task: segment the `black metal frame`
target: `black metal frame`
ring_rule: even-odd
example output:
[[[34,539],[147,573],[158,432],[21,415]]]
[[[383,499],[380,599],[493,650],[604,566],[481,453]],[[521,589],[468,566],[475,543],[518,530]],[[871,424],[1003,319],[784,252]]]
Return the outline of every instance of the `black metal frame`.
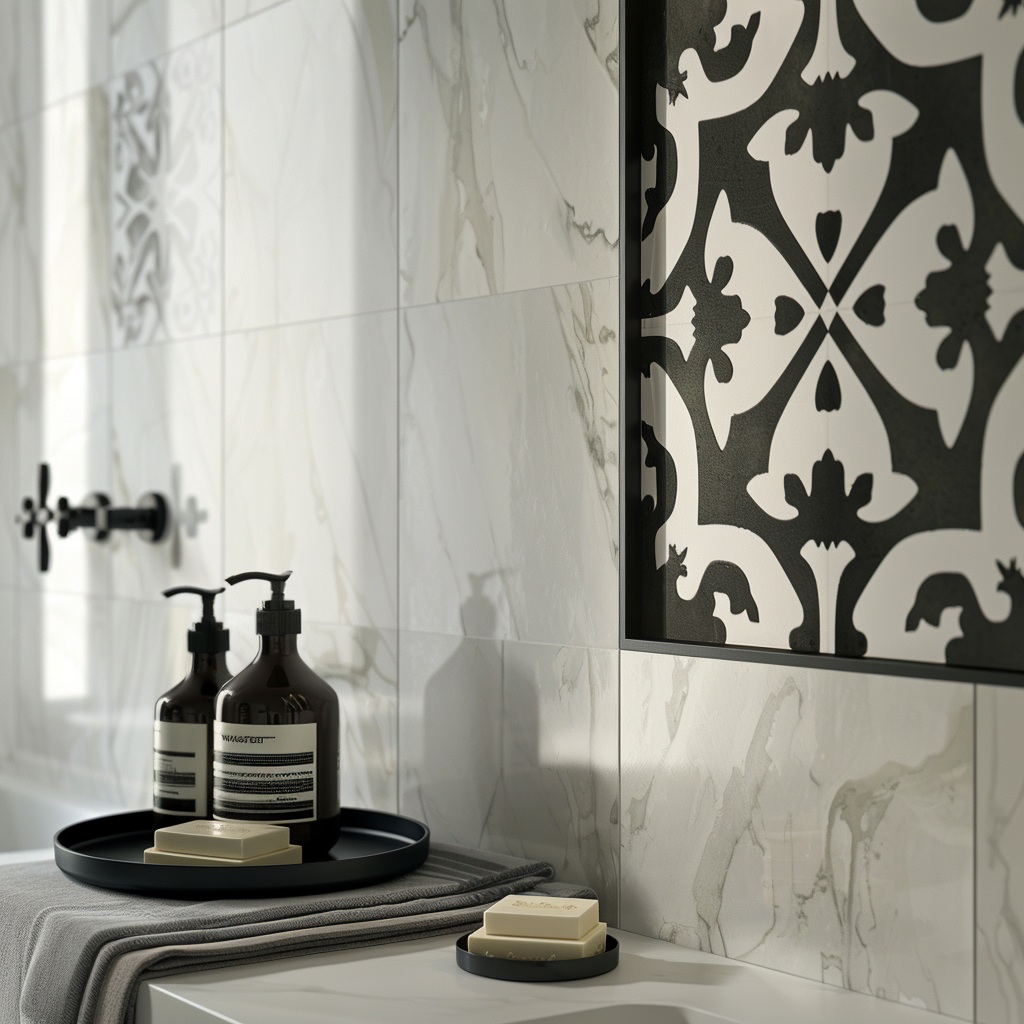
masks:
[[[639,602],[629,598],[639,590],[633,553],[641,500],[640,455],[640,371],[635,355],[640,334],[640,242],[641,176],[638,100],[641,77],[639,38],[642,31],[643,0],[619,0],[620,61],[619,156],[620,187],[619,234],[620,440],[619,476],[620,492],[620,648],[625,650],[861,673],[1010,686],[1024,686],[1024,672],[951,666],[925,662],[801,653],[782,649],[702,644],[645,637],[639,614]]]

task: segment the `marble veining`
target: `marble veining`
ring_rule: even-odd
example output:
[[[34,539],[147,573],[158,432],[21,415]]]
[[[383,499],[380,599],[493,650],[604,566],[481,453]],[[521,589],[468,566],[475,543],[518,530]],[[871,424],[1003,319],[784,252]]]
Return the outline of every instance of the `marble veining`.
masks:
[[[395,547],[397,504],[396,313],[385,312],[230,336],[225,349],[225,521],[232,526],[226,537],[226,572],[239,572],[261,565],[277,565],[295,572],[288,590],[308,620],[394,630],[396,626],[397,553]],[[255,591],[240,594],[236,588],[228,597],[229,608],[250,608]],[[279,458],[264,458],[267,450],[281,453]]]
[[[224,147],[225,321],[231,331],[394,308],[396,292],[397,173],[395,0],[292,0],[230,25],[224,33],[225,63]]]
[[[619,836],[617,760],[618,652],[401,631],[400,638],[401,679],[399,713],[401,811],[427,822],[435,839],[545,860],[555,866],[559,880],[585,883],[598,891],[606,921],[617,922]]]
[[[440,0],[402,0],[399,11],[401,111],[401,300],[410,305],[596,278],[617,273],[618,217],[617,11],[614,4],[597,0],[549,0],[533,4],[507,3],[449,4]]]
[[[623,926],[696,948],[968,1018],[973,1009],[972,920],[973,690],[968,685],[886,678],[622,652]]]
[[[221,77],[220,40],[216,35],[159,60],[146,63],[117,80],[109,87],[111,116],[113,344],[123,346],[210,333],[220,328],[221,254]]]
[[[977,808],[976,967],[977,989],[975,1019],[981,1024],[1021,1024],[1024,1020],[1024,822],[1024,764],[1019,741],[1024,722],[1024,690],[979,685],[977,689]]]
[[[618,487],[617,282],[610,280],[408,309],[402,314],[400,345],[402,627],[412,630],[617,648]],[[480,599],[491,606],[484,622],[464,613]]]
[[[174,517],[166,541],[155,545],[137,535],[115,534],[106,543],[112,567],[112,592],[117,597],[155,600],[163,589],[177,585],[213,586],[222,576],[222,499],[221,495],[222,403],[221,344],[216,336],[118,350],[111,354],[111,498],[120,506],[132,506],[148,491],[159,491],[169,499]]]

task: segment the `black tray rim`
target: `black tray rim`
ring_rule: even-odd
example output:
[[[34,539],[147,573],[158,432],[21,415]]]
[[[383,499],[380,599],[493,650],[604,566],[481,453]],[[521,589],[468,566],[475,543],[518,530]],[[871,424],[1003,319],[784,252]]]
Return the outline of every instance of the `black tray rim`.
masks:
[[[106,889],[142,895],[194,899],[230,899],[309,894],[363,886],[405,874],[420,866],[429,855],[430,831],[426,824],[400,814],[357,808],[341,808],[341,828],[356,831],[386,833],[401,843],[386,852],[334,861],[314,861],[302,864],[237,867],[145,864],[97,855],[75,848],[93,841],[153,832],[152,809],[137,810],[89,819],[61,828],[53,838],[55,863],[64,873],[81,882]]]
[[[534,983],[582,980],[602,975],[615,969],[619,962],[619,943],[614,936],[608,934],[605,952],[585,958],[542,962],[509,960],[472,954],[467,947],[470,932],[459,938],[456,943],[456,962],[461,969],[472,974],[497,980]]]

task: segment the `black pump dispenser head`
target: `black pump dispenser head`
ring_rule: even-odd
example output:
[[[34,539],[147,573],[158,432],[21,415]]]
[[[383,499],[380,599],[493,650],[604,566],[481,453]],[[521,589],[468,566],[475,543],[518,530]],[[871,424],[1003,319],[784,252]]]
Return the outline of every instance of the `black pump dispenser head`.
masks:
[[[180,586],[163,591],[163,596],[168,598],[183,593],[199,595],[203,602],[203,611],[201,620],[195,623],[193,627],[188,633],[188,651],[194,653],[220,654],[229,650],[229,630],[225,629],[221,623],[214,618],[214,600],[217,595],[223,592],[225,588],[219,588],[214,590],[185,586]]]
[[[243,581],[257,579],[270,582],[272,590],[271,597],[256,613],[256,634],[263,636],[281,636],[301,633],[301,610],[295,608],[295,602],[284,598],[284,585],[291,574],[291,570],[280,574],[257,572],[240,573],[227,578],[226,582],[233,585]]]

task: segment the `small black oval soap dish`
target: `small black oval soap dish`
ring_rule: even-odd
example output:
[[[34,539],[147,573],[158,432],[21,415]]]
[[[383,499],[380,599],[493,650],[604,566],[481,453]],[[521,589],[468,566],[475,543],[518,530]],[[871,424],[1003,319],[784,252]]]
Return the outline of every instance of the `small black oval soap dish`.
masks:
[[[598,976],[614,969],[619,962],[619,945],[614,937],[608,936],[605,951],[588,957],[550,961],[524,961],[485,956],[471,953],[468,947],[469,933],[458,939],[456,943],[456,959],[458,966],[469,973],[498,980],[526,982],[548,982],[580,980]]]

